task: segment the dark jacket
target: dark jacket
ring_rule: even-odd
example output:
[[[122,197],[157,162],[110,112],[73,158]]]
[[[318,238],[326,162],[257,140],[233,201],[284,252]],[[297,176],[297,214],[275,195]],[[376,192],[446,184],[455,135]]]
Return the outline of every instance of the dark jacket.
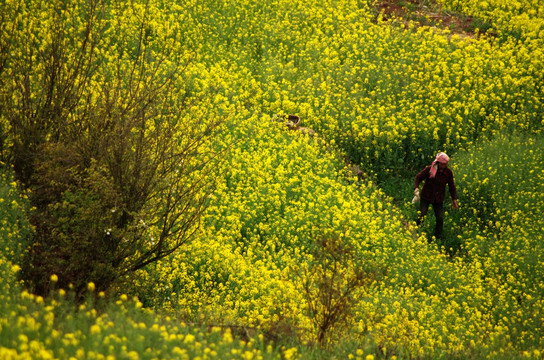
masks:
[[[450,168],[446,168],[442,171],[438,170],[434,178],[429,178],[431,166],[427,166],[420,172],[416,176],[414,182],[414,188],[419,188],[420,182],[425,181],[423,188],[420,194],[421,198],[431,203],[440,203],[444,201],[445,195],[445,188],[447,183],[452,200],[457,200],[457,195],[453,173]]]

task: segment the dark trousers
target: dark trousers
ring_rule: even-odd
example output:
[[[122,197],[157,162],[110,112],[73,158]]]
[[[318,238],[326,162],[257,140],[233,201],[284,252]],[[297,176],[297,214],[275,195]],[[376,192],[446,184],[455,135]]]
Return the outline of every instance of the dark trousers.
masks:
[[[420,225],[427,214],[430,205],[432,204],[436,220],[436,224],[434,234],[437,239],[442,236],[444,219],[444,209],[443,202],[437,203],[431,203],[421,198],[420,201],[420,208],[416,222],[418,226]]]

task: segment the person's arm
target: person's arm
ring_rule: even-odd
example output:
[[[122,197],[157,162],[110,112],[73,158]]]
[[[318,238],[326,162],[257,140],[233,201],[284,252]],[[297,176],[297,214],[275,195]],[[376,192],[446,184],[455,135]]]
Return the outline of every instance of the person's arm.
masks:
[[[414,204],[420,201],[420,197],[419,186],[421,182],[422,181],[428,177],[429,171],[425,168],[417,174],[414,180],[414,196],[412,200],[412,204]]]
[[[428,178],[430,169],[430,166],[427,166],[421,171],[417,174],[414,180],[414,189],[419,189],[419,186],[422,181]]]

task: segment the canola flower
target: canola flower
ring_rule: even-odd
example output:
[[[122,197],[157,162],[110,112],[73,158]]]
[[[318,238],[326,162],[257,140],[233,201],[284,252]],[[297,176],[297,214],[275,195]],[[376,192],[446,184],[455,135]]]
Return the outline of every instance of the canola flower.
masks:
[[[187,97],[187,113],[204,118],[221,115],[229,118],[230,131],[209,147],[227,148],[229,156],[220,170],[222,175],[197,238],[170,258],[143,270],[130,289],[141,301],[124,294],[101,316],[88,305],[59,319],[65,290],[54,301],[36,297],[21,289],[16,280],[19,241],[28,230],[10,176],[2,179],[0,207],[8,216],[2,216],[0,271],[4,285],[1,290],[0,355],[7,358],[282,358],[304,358],[304,353],[291,347],[278,350],[266,346],[261,337],[243,343],[227,328],[287,329],[302,342],[311,342],[318,334],[307,304],[319,294],[315,287],[305,296],[304,283],[320,283],[306,271],[315,259],[316,239],[337,237],[356,254],[337,265],[340,288],[357,267],[378,263],[385,271],[380,279],[358,289],[344,323],[331,330],[329,347],[348,337],[358,344],[346,358],[480,357],[542,357],[542,294],[541,223],[537,216],[541,200],[542,167],[524,169],[530,180],[518,179],[521,159],[498,155],[499,163],[476,157],[485,150],[477,140],[515,129],[539,135],[542,127],[542,37],[527,34],[525,40],[462,39],[424,28],[400,30],[380,21],[375,23],[369,6],[356,1],[224,1],[188,1],[183,6],[154,1],[148,13],[140,2],[119,3],[111,11],[111,18],[124,20],[119,39],[105,36],[95,55],[108,64],[119,57],[130,63],[130,45],[138,23],[130,14],[153,19],[145,30],[150,39],[149,58],[154,58],[173,32],[183,37],[181,48],[169,48],[192,59],[184,80],[191,84],[177,95]],[[448,150],[467,148],[454,168],[466,190],[467,216],[458,220],[468,256],[452,260],[411,231],[409,221],[397,213],[393,203],[368,181],[346,180],[344,164],[328,150],[341,152],[368,169],[388,175],[408,164],[417,164],[438,148]],[[30,54],[33,47],[47,46],[48,41],[31,31],[59,20],[73,30],[82,24],[74,14],[58,14],[44,2],[35,2],[21,32],[9,38],[20,45],[10,59]],[[273,113],[297,113],[319,136],[311,139],[270,121]],[[540,141],[515,140],[495,143],[496,149],[514,147],[520,156],[530,154],[541,160]],[[144,304],[198,323],[208,322],[217,326],[211,333],[141,310]],[[126,70],[127,63],[122,62],[91,81],[90,100],[114,72]],[[506,202],[497,201],[507,184],[523,183],[521,192],[511,190]],[[14,11],[16,2],[10,0],[7,13],[21,21],[27,13]],[[213,93],[206,107],[190,100],[204,93]],[[516,19],[514,8],[502,7],[506,19]],[[467,2],[467,12],[475,14],[476,2]],[[2,78],[17,76],[8,67]],[[147,233],[150,243],[157,229],[150,228]],[[528,17],[538,23],[537,14]]]
[[[222,38],[217,30],[210,38],[210,54],[232,56],[231,63],[250,68],[263,90],[261,112],[295,112],[307,119],[308,125],[341,146],[354,161],[368,164],[373,169],[396,169],[402,166],[402,161],[412,162],[439,147],[448,151],[467,144],[480,134],[491,134],[503,128],[519,127],[538,130],[541,125],[542,96],[538,89],[539,75],[542,70],[542,39],[520,44],[515,41],[503,43],[489,39],[459,39],[449,34],[437,33],[426,28],[399,30],[382,23],[373,24],[368,8],[355,6],[351,1],[329,3],[335,12],[326,11],[327,7],[283,3],[275,4],[265,3],[258,9],[251,6],[236,9],[239,29],[233,29],[228,38]],[[228,2],[217,17],[229,22],[229,15],[239,3]],[[254,19],[264,19],[265,30],[255,28]],[[248,39],[238,33],[252,28],[255,35]]]
[[[505,336],[515,343],[520,342],[539,343],[531,329],[542,329],[542,310],[540,300],[543,294],[542,283],[543,274],[541,265],[543,264],[541,244],[544,229],[540,218],[541,208],[544,201],[542,183],[544,160],[541,137],[534,138],[522,135],[500,137],[490,142],[479,144],[473,150],[462,153],[458,165],[462,170],[462,180],[467,190],[467,202],[474,210],[474,214],[458,220],[469,225],[467,229],[467,248],[470,255],[482,270],[487,282],[484,286],[502,306],[497,306],[489,302],[484,309],[498,325],[504,329]],[[528,155],[531,159],[530,163],[523,161]],[[531,311],[522,310],[528,305]],[[490,155],[483,158],[484,153]]]
[[[200,330],[180,323],[170,318],[157,316],[150,312],[142,310],[142,304],[136,299],[131,299],[126,295],[122,295],[118,303],[110,305],[99,312],[90,304],[81,304],[78,311],[74,311],[73,304],[65,298],[66,292],[61,289],[55,297],[47,299],[34,295],[23,289],[17,279],[17,273],[22,269],[10,261],[9,237],[3,235],[0,239],[0,277],[2,281],[0,292],[0,358],[5,359],[115,359],[119,358],[134,359],[178,358],[225,359],[265,359],[280,358],[280,354],[265,346],[259,340],[241,341],[233,338],[229,329],[216,329],[210,333],[205,329]],[[17,229],[18,223],[11,223],[7,225],[14,237],[19,236],[24,230]],[[21,209],[13,209],[0,206],[1,214],[10,213],[22,216]],[[10,188],[3,172],[0,195],[7,195],[4,190]],[[52,275],[50,280],[54,281],[56,276]]]
[[[524,0],[505,2],[493,0],[483,1],[473,1],[457,2],[449,0],[440,0],[439,3],[448,8],[491,22],[499,33],[505,32],[506,36],[526,38],[542,38],[544,27],[544,8],[541,2],[528,0]]]
[[[152,282],[155,290],[171,310],[184,312],[196,321],[203,313],[211,322],[267,327],[273,326],[279,319],[287,320],[308,335],[315,331],[307,312],[299,277],[282,269],[296,269],[311,259],[309,251],[319,232],[340,232],[344,241],[352,243],[362,255],[360,261],[377,260],[388,269],[389,275],[373,289],[360,292],[361,300],[354,308],[352,319],[362,331],[369,331],[381,344],[393,348],[401,341],[413,353],[429,353],[442,346],[461,352],[468,344],[484,337],[488,327],[482,328],[477,325],[483,319],[465,310],[484,301],[486,294],[480,290],[479,272],[459,264],[449,264],[444,256],[423,250],[384,207],[385,196],[373,190],[342,185],[328,174],[338,173],[315,163],[324,160],[320,157],[314,158],[316,142],[303,138],[293,141],[291,137],[269,125],[256,137],[251,137],[232,158],[225,183],[214,196],[218,204],[209,208],[210,229],[184,253],[158,265],[160,277]],[[361,267],[362,263],[347,263],[346,270]],[[305,175],[291,186],[290,176]],[[467,316],[459,317],[459,312],[466,312]],[[294,156],[279,156],[283,152]],[[266,139],[274,136],[274,142]],[[302,185],[312,183],[311,188]]]

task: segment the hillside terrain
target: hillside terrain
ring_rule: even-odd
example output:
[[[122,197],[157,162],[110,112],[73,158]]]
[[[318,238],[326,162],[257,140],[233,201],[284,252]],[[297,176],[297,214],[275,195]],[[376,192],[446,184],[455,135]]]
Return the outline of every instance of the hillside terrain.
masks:
[[[537,1],[380,0],[264,1],[231,0],[145,1],[41,1],[3,0],[0,21],[0,297],[0,359],[542,359],[544,350],[544,224],[540,215],[544,200],[544,7]],[[431,210],[421,226],[416,226],[417,206],[412,204],[414,177],[442,151],[450,155],[460,206],[455,210],[446,190],[444,234],[438,239],[432,235],[436,220]]]

